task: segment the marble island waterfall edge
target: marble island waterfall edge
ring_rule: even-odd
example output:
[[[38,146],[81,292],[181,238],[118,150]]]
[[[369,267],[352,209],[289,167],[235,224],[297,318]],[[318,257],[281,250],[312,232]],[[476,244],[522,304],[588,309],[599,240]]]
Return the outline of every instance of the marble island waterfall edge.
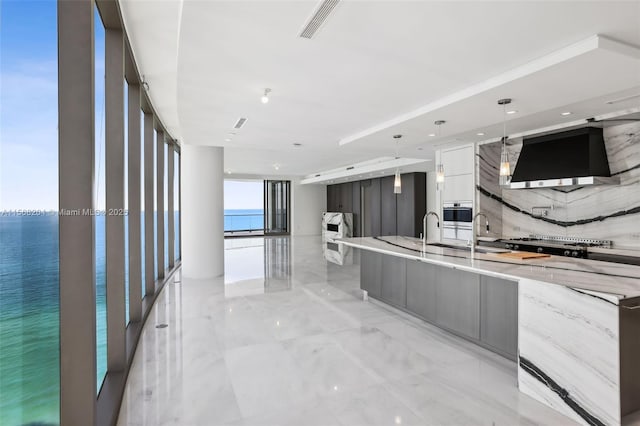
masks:
[[[584,424],[593,425],[616,425],[621,423],[621,393],[619,353],[620,343],[618,320],[619,306],[603,298],[593,297],[589,294],[574,292],[571,288],[552,285],[531,280],[520,280],[519,285],[518,310],[519,350],[518,373],[518,384],[520,391]]]

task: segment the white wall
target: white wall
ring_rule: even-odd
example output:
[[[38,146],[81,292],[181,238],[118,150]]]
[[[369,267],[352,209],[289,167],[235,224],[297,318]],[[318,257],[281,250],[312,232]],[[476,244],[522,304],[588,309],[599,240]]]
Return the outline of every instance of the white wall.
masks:
[[[296,236],[307,235],[321,235],[321,226],[322,214],[326,209],[326,185],[318,184],[312,184],[302,185],[297,181],[292,181],[292,196],[291,205],[292,211],[291,234]]]

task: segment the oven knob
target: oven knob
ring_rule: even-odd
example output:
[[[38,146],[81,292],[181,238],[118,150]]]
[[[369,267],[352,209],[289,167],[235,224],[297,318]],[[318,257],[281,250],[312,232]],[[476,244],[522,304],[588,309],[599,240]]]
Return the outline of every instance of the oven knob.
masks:
[[[570,256],[571,254],[572,253],[568,250],[565,250],[563,254],[565,255],[563,256]]]
[[[519,244],[518,246],[517,244],[513,246],[514,251],[515,250],[518,250],[519,248]]]
[[[541,253],[545,250],[541,247],[538,247],[536,251],[539,253]]]
[[[506,243],[505,246],[506,249],[510,249],[514,246],[512,244],[508,243]]]
[[[571,255],[574,257],[578,257],[579,255],[578,251],[572,251]]]

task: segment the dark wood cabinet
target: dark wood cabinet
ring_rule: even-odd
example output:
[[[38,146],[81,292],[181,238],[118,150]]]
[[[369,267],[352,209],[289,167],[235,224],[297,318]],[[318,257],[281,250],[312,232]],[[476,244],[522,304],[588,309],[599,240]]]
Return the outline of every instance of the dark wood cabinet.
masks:
[[[353,236],[357,237],[361,236],[361,182],[359,181],[353,183],[352,188],[352,201],[353,223]]]
[[[393,190],[394,177],[390,176],[366,180],[331,185],[327,185],[327,211],[349,213],[353,213],[353,222],[354,236],[366,236],[399,235],[415,237],[419,237],[422,230],[422,218],[426,210],[426,173],[415,172],[402,175],[402,194],[395,194]]]
[[[352,187],[355,183],[348,182],[348,183],[329,185],[327,187],[327,211],[334,212],[352,213],[353,200]]]
[[[339,212],[339,185],[327,185],[327,212]]]
[[[396,210],[396,195],[394,192],[394,176],[387,176],[380,179],[380,195],[381,202],[380,206],[381,226],[381,235],[386,236],[393,235],[397,235]]]
[[[352,186],[358,183],[357,182],[351,183],[353,182],[348,182],[339,185],[340,189],[339,200],[340,200],[339,205],[340,212],[347,213],[353,213],[353,199]]]
[[[396,221],[397,225],[396,234],[404,236],[419,237],[422,232],[422,219],[426,211],[426,173],[409,173],[401,176],[402,180],[402,192],[396,196]]]
[[[373,179],[361,182],[361,190],[363,193],[363,197],[361,217],[363,225],[363,236],[370,237],[380,236],[380,179]]]

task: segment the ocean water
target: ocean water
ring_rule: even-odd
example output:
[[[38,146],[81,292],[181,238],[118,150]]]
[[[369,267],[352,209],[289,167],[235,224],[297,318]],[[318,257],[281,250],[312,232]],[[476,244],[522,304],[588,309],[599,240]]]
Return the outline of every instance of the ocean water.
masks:
[[[24,217],[0,217],[0,425],[10,426],[38,422],[55,424],[59,423],[59,321],[58,250],[58,216]]]
[[[264,228],[264,213],[263,209],[224,209],[224,231],[237,231],[256,230],[260,230]]]
[[[15,426],[29,424],[59,424],[59,275],[58,252],[58,216],[0,216],[0,426]],[[106,368],[105,239],[105,216],[96,216],[96,286],[98,391],[106,372]],[[176,225],[175,254],[179,259],[179,229]],[[168,220],[165,212],[165,236],[168,231]],[[165,259],[168,259],[169,246],[165,245]],[[179,223],[179,212],[176,212],[175,223]]]

